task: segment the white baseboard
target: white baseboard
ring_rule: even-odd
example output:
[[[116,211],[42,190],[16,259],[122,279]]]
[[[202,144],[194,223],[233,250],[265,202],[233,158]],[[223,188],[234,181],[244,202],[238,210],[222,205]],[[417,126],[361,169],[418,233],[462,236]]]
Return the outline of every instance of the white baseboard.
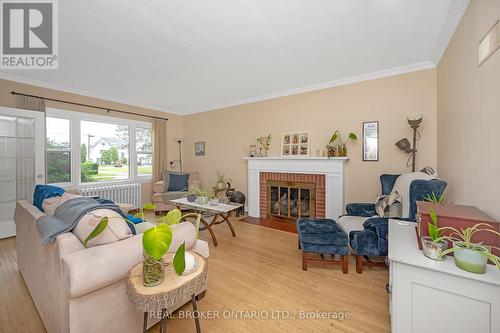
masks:
[[[15,223],[12,219],[11,221],[4,221],[0,222],[0,239],[15,236],[16,234],[16,228]]]

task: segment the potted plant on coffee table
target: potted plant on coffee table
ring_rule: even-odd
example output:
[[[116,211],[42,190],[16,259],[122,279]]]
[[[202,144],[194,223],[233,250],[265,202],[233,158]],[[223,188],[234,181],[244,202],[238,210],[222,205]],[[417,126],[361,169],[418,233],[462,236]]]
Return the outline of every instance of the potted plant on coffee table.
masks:
[[[444,257],[440,256],[442,252],[448,248],[448,243],[446,239],[440,239],[441,235],[440,230],[438,226],[438,218],[435,211],[432,207],[429,211],[429,213],[432,223],[427,223],[429,236],[422,236],[421,239],[422,244],[423,252],[425,256],[431,259],[438,260],[444,260]]]
[[[476,233],[483,232],[489,232],[500,236],[500,233],[494,230],[489,224],[483,223],[479,223],[469,228],[459,230],[452,227],[443,227],[439,228],[439,232],[446,230],[451,231],[450,235],[438,237],[436,241],[447,240],[453,242],[453,247],[441,252],[440,257],[442,257],[450,253],[454,253],[455,265],[461,269],[473,273],[481,274],[485,273],[488,260],[495,264],[500,271],[500,257],[497,256],[491,253],[491,247],[500,250],[498,247],[484,245],[480,243],[473,243],[471,240]]]

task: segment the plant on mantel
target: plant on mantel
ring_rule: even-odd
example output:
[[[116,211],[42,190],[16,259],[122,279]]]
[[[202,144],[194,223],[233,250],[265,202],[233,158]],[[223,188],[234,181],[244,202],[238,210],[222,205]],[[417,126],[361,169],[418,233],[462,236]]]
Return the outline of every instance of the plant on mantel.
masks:
[[[267,157],[268,155],[268,151],[270,147],[272,140],[272,138],[271,134],[267,134],[269,135],[257,138],[257,141],[258,143],[264,151],[264,153],[263,157]]]
[[[347,134],[345,138],[344,138],[339,130],[336,130],[332,135],[328,144],[326,148],[330,150],[331,147],[336,147],[337,151],[337,156],[342,157],[346,157],[347,155],[347,143],[350,141],[354,141],[358,140],[356,134],[351,132]]]
[[[196,231],[196,238],[198,237],[201,215],[196,213],[191,213],[183,215],[179,209],[170,210],[165,216],[158,218],[154,221],[155,226],[147,230],[143,233],[142,242],[144,252],[143,255],[144,259],[143,266],[143,282],[145,286],[150,287],[157,285],[164,281],[165,277],[165,266],[164,257],[171,244],[173,236],[173,232],[171,226],[179,223],[188,217],[196,217],[195,227]],[[175,271],[179,276],[185,271],[185,243],[183,242],[176,251],[172,263]],[[84,245],[87,246],[88,241],[96,237],[104,231],[108,225],[109,221],[109,217],[103,217],[96,227],[84,241]],[[140,218],[146,222],[144,210],[155,210],[155,205],[149,202],[133,217]],[[124,220],[128,223],[133,224],[130,220],[120,217],[111,217]]]

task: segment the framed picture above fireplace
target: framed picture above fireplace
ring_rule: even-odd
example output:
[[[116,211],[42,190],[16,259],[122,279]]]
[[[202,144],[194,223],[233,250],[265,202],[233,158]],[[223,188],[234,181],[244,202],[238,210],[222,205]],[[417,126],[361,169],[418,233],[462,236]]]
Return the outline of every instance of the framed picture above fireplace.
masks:
[[[282,135],[281,148],[281,157],[294,156],[301,156],[305,157],[309,156],[310,144],[310,132],[291,132],[289,133],[285,133]]]

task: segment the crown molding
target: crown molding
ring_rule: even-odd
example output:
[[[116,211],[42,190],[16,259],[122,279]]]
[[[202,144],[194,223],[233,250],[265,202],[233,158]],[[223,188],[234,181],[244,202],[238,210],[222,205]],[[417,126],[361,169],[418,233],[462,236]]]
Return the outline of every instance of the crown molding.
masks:
[[[179,115],[186,114],[180,110],[172,109],[167,107],[161,106],[142,103],[122,98],[114,97],[87,91],[86,90],[76,89],[64,86],[41,81],[27,78],[12,74],[0,71],[0,79],[16,82],[59,91],[69,93],[75,94],[87,97],[95,98],[111,102],[119,103],[142,108],[148,109]]]
[[[471,0],[455,0],[450,7],[449,11],[443,26],[437,40],[430,58],[434,64],[438,65],[460,22]]]
[[[346,85],[398,75],[423,70],[435,68],[435,64],[429,61],[418,63],[374,72],[350,77],[311,85],[273,93],[234,101],[200,108],[192,111],[188,111],[184,113],[185,115],[211,111],[240,105],[263,101],[283,97],[309,92],[331,88]]]

